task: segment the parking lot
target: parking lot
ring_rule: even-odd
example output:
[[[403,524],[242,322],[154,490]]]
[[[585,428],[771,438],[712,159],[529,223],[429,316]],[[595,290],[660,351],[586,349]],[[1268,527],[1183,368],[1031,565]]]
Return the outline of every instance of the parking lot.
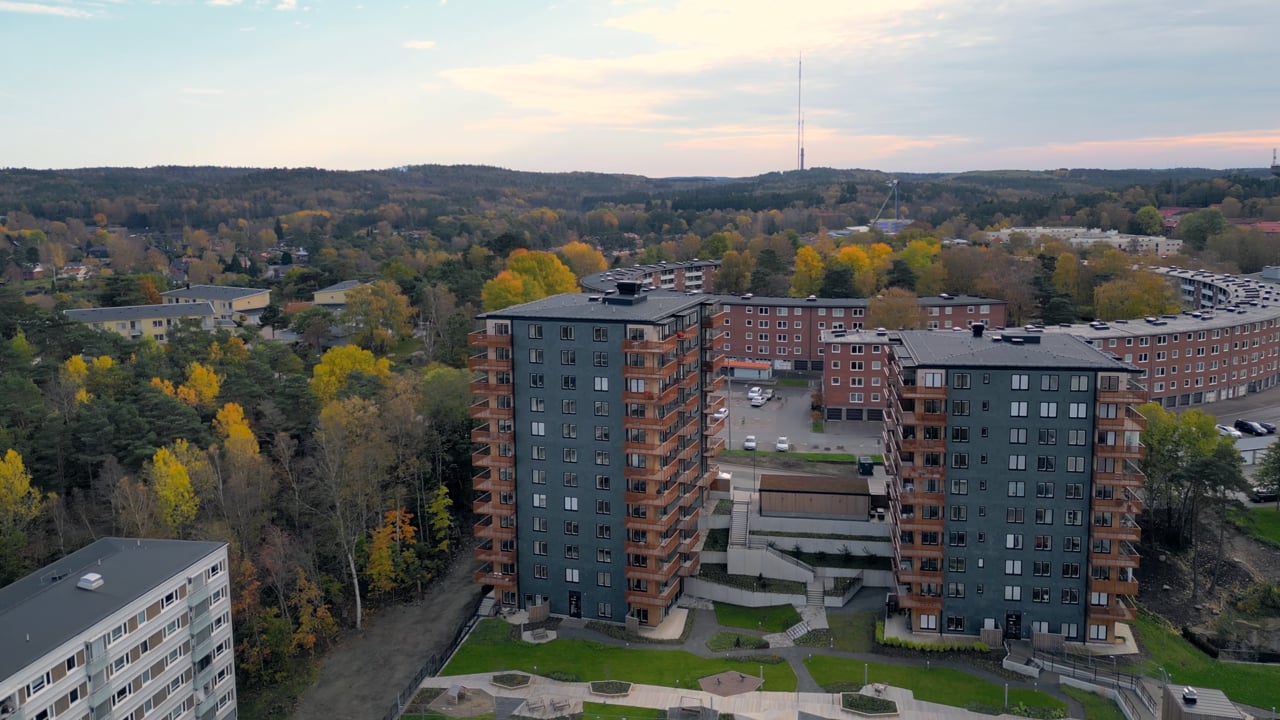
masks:
[[[742,450],[744,439],[750,434],[756,438],[759,452],[775,452],[775,443],[779,437],[787,437],[793,452],[817,452],[848,453],[858,455],[876,455],[882,452],[880,434],[882,426],[881,422],[827,421],[823,432],[813,432],[810,405],[811,389],[758,382],[735,381],[728,386],[729,413],[723,435],[728,449]],[[746,393],[753,385],[774,390],[774,397],[760,407],[752,407]]]

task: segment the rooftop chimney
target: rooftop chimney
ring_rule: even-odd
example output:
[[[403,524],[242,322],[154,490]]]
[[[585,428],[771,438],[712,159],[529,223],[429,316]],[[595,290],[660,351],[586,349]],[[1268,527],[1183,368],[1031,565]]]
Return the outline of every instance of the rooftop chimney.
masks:
[[[981,323],[974,323],[971,327],[972,333],[973,338],[982,338],[985,329],[985,325]]]

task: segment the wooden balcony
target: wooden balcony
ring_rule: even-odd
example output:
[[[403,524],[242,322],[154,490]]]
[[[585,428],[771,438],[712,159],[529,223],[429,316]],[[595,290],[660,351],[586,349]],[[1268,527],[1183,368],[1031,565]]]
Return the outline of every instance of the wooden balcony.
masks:
[[[914,399],[918,401],[928,399],[945,399],[947,395],[947,389],[945,386],[941,387],[929,387],[918,385],[903,385],[900,394],[903,399]]]
[[[679,334],[674,333],[663,340],[622,340],[622,352],[653,354],[663,354],[676,352],[680,339]]]
[[[517,575],[495,572],[492,565],[485,565],[476,571],[473,576],[474,583],[485,585],[492,585],[498,592],[498,596],[501,597],[501,591],[506,590],[514,591],[517,587]]]
[[[473,526],[473,535],[478,538],[497,540],[508,539],[515,539],[517,534],[514,526],[504,528],[489,515],[486,515]]]
[[[671,417],[667,417],[659,418],[647,413],[646,417],[637,417],[630,415],[623,416],[623,428],[629,428],[642,429],[654,431],[661,431],[671,423]]]
[[[926,571],[922,570],[917,566],[913,566],[912,570],[895,570],[896,581],[900,584],[925,583],[930,583],[941,584],[944,580],[944,574],[941,569],[936,571]]]
[[[1112,485],[1118,488],[1143,488],[1145,485],[1145,476],[1140,472],[1133,471],[1111,472],[1094,471],[1093,475],[1094,483]]]
[[[497,475],[489,469],[484,469],[483,472],[479,473],[472,478],[472,490],[476,493],[484,493],[502,490],[514,490],[514,483],[498,479]]]
[[[1120,459],[1128,459],[1137,460],[1141,459],[1145,451],[1145,446],[1141,443],[1135,444],[1117,444],[1113,445],[1097,444],[1093,446],[1095,455],[1099,457],[1108,457]]]
[[[705,443],[704,454],[708,457],[716,457],[725,449],[726,441],[720,437],[709,437]],[[708,432],[718,432],[718,430],[712,430]]]
[[[644,442],[628,439],[624,440],[624,452],[643,454],[655,457],[659,459],[665,457],[678,449],[680,435],[673,435],[665,441],[660,441],[658,433],[650,433]]]
[[[514,564],[516,561],[516,550],[504,551],[500,549],[500,541],[492,540],[487,540],[477,547],[475,554],[475,558],[482,562],[493,563],[497,564],[502,563],[510,563]]]
[[[514,387],[510,384],[501,384],[494,382],[490,382],[488,378],[480,378],[469,382],[469,389],[472,395],[491,397],[495,396],[512,394]]]
[[[1089,564],[1116,568],[1139,568],[1141,558],[1131,544],[1122,543],[1117,552],[1107,553],[1089,553]]]
[[[512,361],[509,359],[499,359],[490,357],[489,351],[471,356],[468,359],[467,366],[469,370],[482,372],[495,371],[512,371]]]
[[[624,516],[624,529],[629,529],[645,530],[653,532],[663,533],[674,527],[679,517],[679,513],[674,511],[663,515],[656,515],[656,510],[645,517],[638,517],[630,515]]]
[[[903,531],[928,532],[942,532],[944,525],[944,520],[940,517],[933,519],[924,519],[918,512],[909,517],[904,516],[900,518],[897,524],[898,528]]]
[[[487,399],[471,405],[471,416],[473,419],[490,421],[501,420],[510,420],[514,418],[514,408],[500,408],[495,405],[491,405]]]
[[[1115,541],[1126,541],[1134,543],[1140,542],[1141,534],[1141,528],[1135,524],[1123,526],[1117,522],[1110,526],[1091,526],[1089,534],[1090,538],[1108,539]]]
[[[699,573],[701,562],[701,556],[700,552],[692,552],[679,564],[678,575],[682,577],[696,577]]]
[[[722,391],[726,387],[728,380],[726,376],[718,374],[705,375],[703,382],[703,391],[709,393]]]
[[[470,434],[470,438],[473,443],[482,444],[489,444],[503,442],[512,443],[514,438],[513,433],[509,432],[498,432],[492,429],[492,425],[486,424],[486,425],[473,429]]]
[[[625,553],[661,557],[667,557],[679,547],[681,541],[678,533],[674,533],[669,537],[662,539],[659,535],[657,540],[644,543],[624,542],[624,549]]]
[[[917,436],[912,438],[900,438],[900,447],[903,452],[936,452],[940,453],[945,451],[946,447],[946,441],[942,439],[927,439]]]
[[[1090,578],[1088,582],[1088,590],[1090,593],[1097,592],[1107,593],[1114,596],[1132,597],[1137,596],[1139,589],[1137,580],[1126,581],[1118,580],[1102,580]]]
[[[667,490],[661,493],[647,491],[643,493],[628,491],[624,492],[624,503],[631,505],[640,505],[658,509],[665,508],[679,497],[680,484],[673,482]],[[657,488],[661,484],[653,481],[649,481],[650,488]]]
[[[910,558],[914,559],[927,558],[944,558],[944,546],[940,543],[936,545],[906,544],[901,544],[895,539],[894,544],[898,551],[898,555],[902,558]]]
[[[652,607],[661,610],[668,606],[678,593],[680,585],[674,582],[661,592],[653,591],[645,593],[628,589],[625,594],[625,601],[632,605]]]
[[[504,334],[490,333],[484,330],[470,332],[468,335],[468,344],[472,347],[482,347],[487,348],[506,347],[510,348],[512,345],[512,336],[508,333]]]
[[[701,364],[701,370],[705,373],[712,373],[718,375],[725,366],[727,362],[723,354],[717,353],[709,357],[704,357]]]
[[[1149,394],[1146,388],[1137,383],[1127,383],[1116,389],[1105,389],[1098,387],[1096,395],[1097,403],[1113,403],[1123,405],[1141,405],[1148,401]]]
[[[472,454],[472,464],[473,468],[495,468],[514,467],[515,461],[514,456],[501,456],[495,453],[490,452],[486,449]]]
[[[1091,503],[1091,511],[1096,512],[1111,512],[1117,514],[1122,514],[1137,515],[1141,513],[1143,508],[1143,503],[1135,498],[1128,498],[1116,497],[1109,499],[1105,499],[1094,497]]]
[[[932,613],[937,613],[941,612],[943,604],[943,599],[941,595],[933,596],[926,596],[910,594],[899,594],[897,597],[899,607],[904,608]]]
[[[1117,597],[1112,597],[1109,606],[1101,607],[1089,605],[1086,612],[1087,624],[1097,624],[1119,621],[1123,622],[1133,620],[1136,615],[1134,608],[1127,606]]]
[[[646,567],[639,567],[628,564],[624,570],[624,577],[628,580],[645,580],[649,582],[650,592],[656,585],[660,585],[675,575],[677,568],[677,562],[673,561],[665,563],[655,560]]]

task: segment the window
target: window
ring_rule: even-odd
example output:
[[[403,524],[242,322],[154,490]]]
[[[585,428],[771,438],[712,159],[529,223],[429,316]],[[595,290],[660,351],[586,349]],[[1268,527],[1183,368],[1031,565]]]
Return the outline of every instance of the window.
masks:
[[[1007,493],[1008,497],[1025,497],[1025,481],[1008,481],[1008,491]]]
[[[608,377],[596,376],[594,379],[594,391],[608,391]]]
[[[1107,593],[1099,592],[1091,592],[1089,604],[1092,606],[1105,607],[1109,604],[1109,598]]]
[[[951,467],[959,469],[967,469],[969,466],[969,458],[968,453],[953,453]]]
[[[534,484],[546,484],[546,471],[541,469],[534,469],[531,473],[531,482]]]
[[[609,416],[609,403],[606,401],[598,401],[594,402],[594,416]],[[637,417],[643,417],[643,409],[640,415]]]
[[[952,411],[952,415],[957,416],[966,416],[970,415],[970,402],[967,400],[953,400],[951,405]]]
[[[963,505],[950,505],[949,508],[950,520],[955,521],[963,521],[967,520],[967,506]]]
[[[1009,455],[1008,464],[1008,469],[1011,470],[1021,471],[1026,469],[1026,455]]]
[[[528,326],[528,337],[531,339],[543,339],[543,327],[541,324],[533,323]]]
[[[1087,409],[1088,407],[1088,403],[1080,403],[1074,402],[1069,404],[1069,417],[1075,419],[1084,419],[1088,417]]]
[[[967,546],[967,533],[964,531],[948,531],[948,546],[953,547],[963,547]]]
[[[608,353],[601,351],[593,351],[592,355],[593,367],[608,367]]]
[[[971,377],[969,373],[952,373],[952,387],[956,389],[969,389],[971,386]]]
[[[965,587],[964,583],[954,582],[949,582],[947,585],[947,597],[952,598],[965,598]]]
[[[599,539],[610,539],[612,535],[612,527],[608,524],[596,524],[595,529],[595,537]]]
[[[602,548],[596,550],[597,554],[596,559],[598,563],[611,563],[611,550]]]
[[[1068,499],[1083,499],[1083,485],[1080,483],[1068,483],[1065,487],[1065,497]]]
[[[561,350],[561,365],[576,365],[576,350]]]
[[[1060,595],[1060,600],[1061,604],[1080,604],[1080,596],[1078,588],[1062,588]]]
[[[607,515],[611,513],[611,504],[609,500],[597,499],[596,502],[596,510],[597,514]]]
[[[566,496],[563,498],[564,504],[564,510],[574,512],[578,511],[578,498],[574,496]]]
[[[1039,405],[1039,416],[1042,418],[1056,418],[1058,415],[1058,404],[1055,402],[1041,402]]]
[[[530,348],[528,354],[528,361],[532,364],[540,364],[544,362],[544,350],[541,348]]]
[[[611,573],[603,571],[597,573],[596,585],[600,587],[611,587]]]
[[[943,373],[940,371],[926,371],[922,373],[921,384],[924,387],[943,387]]]
[[[576,390],[576,375],[562,375],[561,389],[566,390]]]
[[[569,415],[576,414],[576,407],[577,401],[572,399],[568,399],[566,400],[562,400],[562,408],[561,413]]]
[[[533,517],[533,530],[536,532],[547,532],[547,519],[544,517]]]
[[[966,495],[968,492],[968,481],[964,479],[951,479],[950,492],[955,495]]]
[[[1082,525],[1082,510],[1064,510],[1064,524],[1068,526],[1078,526]]]
[[[536,436],[545,436],[546,434],[545,423],[540,421],[535,421],[531,423],[531,435]]]
[[[1080,576],[1081,569],[1080,563],[1068,562],[1064,562],[1062,565],[1062,570],[1061,575],[1065,578],[1079,578]]]
[[[1042,472],[1052,472],[1056,470],[1056,456],[1048,455],[1042,455],[1037,457],[1037,471]]]
[[[568,463],[576,463],[578,460],[578,450],[573,448],[564,448],[562,451],[562,461]]]
[[[542,373],[530,373],[529,386],[532,388],[540,388],[545,387],[545,375]]]
[[[593,341],[598,342],[608,342],[608,327],[600,327],[598,326],[593,328]]]
[[[1035,550],[1040,551],[1051,551],[1053,543],[1052,540],[1052,536],[1048,535],[1037,535],[1035,538]]]
[[[1020,524],[1025,522],[1025,508],[1021,507],[1008,507],[1006,510],[1006,523],[1013,523]]]
[[[595,480],[596,490],[610,490],[611,483],[609,475],[597,474]]]
[[[1050,603],[1050,592],[1048,587],[1033,587],[1032,597],[1032,601],[1036,603]]]
[[[547,505],[547,495],[544,493],[534,493],[532,496],[533,507],[538,508],[545,508]]]
[[[1022,390],[1024,391],[1029,389],[1029,374],[1011,374],[1011,390]]]
[[[563,530],[563,534],[569,536],[575,536],[579,535],[579,524],[575,521],[564,521]]]
[[[1021,586],[1013,585],[1006,585],[1004,588],[1004,599],[1007,601],[1021,601],[1022,597],[1022,590]]]
[[[1089,390],[1089,375],[1072,375],[1071,378],[1070,390],[1073,392],[1084,392]]]
[[[1012,401],[1010,404],[1010,417],[1026,417],[1028,413],[1028,402],[1024,401]]]
[[[1023,539],[1023,535],[1019,533],[1008,533],[1006,536],[1006,549],[1023,549],[1024,545]],[[1019,575],[1020,573],[1020,560],[1019,563]]]
[[[575,339],[575,327],[571,325],[560,325],[560,339],[563,341],[570,341]]]
[[[1040,389],[1043,391],[1050,391],[1055,392],[1059,390],[1059,376],[1052,374],[1046,374],[1041,376],[1041,385]]]
[[[579,583],[579,569],[575,568],[565,568],[565,583]]]
[[[1081,538],[1078,536],[1067,536],[1063,538],[1063,550],[1066,552],[1081,552]]]
[[[609,465],[610,462],[609,451],[597,450],[595,453],[595,465]]]
[[[594,439],[597,441],[610,441],[610,430],[609,426],[602,426],[598,425],[594,427]]]
[[[533,554],[536,555],[544,556],[548,554],[548,541],[536,540],[533,543]]]
[[[1027,428],[1010,428],[1009,435],[1009,444],[1027,444]]]

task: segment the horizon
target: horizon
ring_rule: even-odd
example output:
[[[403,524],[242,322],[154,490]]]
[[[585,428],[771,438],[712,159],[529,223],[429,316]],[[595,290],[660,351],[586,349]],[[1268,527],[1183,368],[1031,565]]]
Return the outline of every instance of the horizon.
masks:
[[[596,172],[654,177],[743,177],[796,169],[798,125],[802,114],[807,166],[892,167],[901,174],[1020,168],[1252,168],[1280,144],[1280,96],[1266,71],[1280,63],[1275,16],[1268,0],[1227,0],[1207,10],[1192,0],[1140,0],[1120,6],[1098,0],[993,6],[973,0],[799,0],[781,14],[770,0],[552,0],[547,4],[489,0],[443,0],[397,5],[381,0],[183,0],[155,5],[129,0],[0,0],[0,12],[11,32],[3,57],[23,69],[0,92],[13,111],[6,117],[7,164],[36,169],[179,166],[373,169],[425,164],[494,166],[530,172]],[[798,63],[803,52],[803,104],[799,104]]]

